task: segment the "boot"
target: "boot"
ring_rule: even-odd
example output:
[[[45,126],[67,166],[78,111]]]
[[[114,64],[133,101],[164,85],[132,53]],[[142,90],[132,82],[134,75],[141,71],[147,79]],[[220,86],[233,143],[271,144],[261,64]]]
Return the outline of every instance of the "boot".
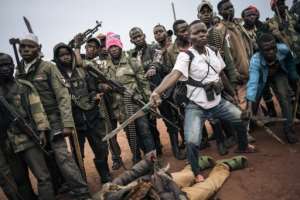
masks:
[[[266,102],[265,101],[268,111],[268,116],[272,117],[276,117],[277,115],[274,104],[273,100],[270,101]]]
[[[285,131],[285,135],[287,140],[289,144],[294,144],[298,142],[298,139],[295,132],[291,127],[290,129]]]
[[[225,145],[225,138],[223,133],[221,124],[219,120],[215,120],[211,121],[211,123],[215,137],[217,145],[217,147],[219,155],[223,156],[224,155],[228,154],[228,151]]]
[[[94,158],[94,162],[97,170],[101,178],[101,183],[104,184],[108,182],[111,182],[112,180],[112,178],[110,174],[109,169],[107,162],[100,160],[95,160]]]
[[[170,140],[171,144],[172,152],[175,158],[179,160],[183,160],[187,157],[186,156],[183,150],[180,150],[178,140],[178,135],[177,133],[173,134],[175,133],[170,133],[169,136],[170,136]]]

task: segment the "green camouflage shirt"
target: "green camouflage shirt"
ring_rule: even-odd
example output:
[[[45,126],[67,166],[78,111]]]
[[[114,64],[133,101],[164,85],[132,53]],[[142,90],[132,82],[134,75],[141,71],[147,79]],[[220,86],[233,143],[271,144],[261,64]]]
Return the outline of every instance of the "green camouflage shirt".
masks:
[[[268,25],[273,34],[279,41],[284,43],[288,45],[288,47],[292,50],[294,58],[296,58],[296,63],[300,63],[300,33],[297,32],[294,27],[298,22],[296,17],[290,13],[287,13],[286,17],[287,15],[286,22],[282,22],[283,30],[279,30],[280,25],[279,25],[281,20],[280,20],[278,16],[276,15],[265,23],[269,24]]]
[[[30,82],[24,80],[18,79],[14,84],[9,86],[10,88],[8,94],[6,95],[6,99],[8,102],[16,111],[22,117],[32,126],[33,130],[38,131],[44,131],[49,130],[49,125],[46,114],[45,112],[38,93],[34,87]],[[25,150],[35,145],[31,139],[17,127],[12,123],[11,123],[9,127],[7,132],[9,140],[15,152],[20,152]]]

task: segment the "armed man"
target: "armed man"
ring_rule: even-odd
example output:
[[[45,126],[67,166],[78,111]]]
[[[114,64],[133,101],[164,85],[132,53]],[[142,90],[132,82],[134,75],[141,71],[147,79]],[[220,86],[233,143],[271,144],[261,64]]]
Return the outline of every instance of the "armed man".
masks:
[[[54,48],[54,60],[59,70],[65,79],[72,99],[72,111],[77,132],[81,153],[84,156],[84,147],[85,139],[87,139],[94,153],[94,163],[101,178],[101,182],[104,183],[111,181],[111,178],[107,161],[108,159],[108,146],[107,142],[103,142],[102,139],[105,135],[105,124],[104,120],[100,118],[100,111],[97,104],[97,95],[100,91],[98,89],[98,84],[96,78],[87,73],[86,69],[77,67],[75,55],[72,49],[65,44],[59,43]]]
[[[132,58],[137,60],[137,64],[142,66],[144,70],[144,74],[145,78],[149,80],[150,85],[150,89],[153,90],[161,81],[162,80],[159,73],[158,72],[158,65],[155,61],[155,57],[157,56],[154,46],[152,46],[146,43],[146,36],[141,28],[137,27],[134,27],[130,29],[129,34],[131,43],[135,45],[135,48],[129,51],[129,56]],[[157,152],[158,156],[162,154],[162,147],[160,139],[160,134],[157,128],[157,124],[156,119],[154,116],[149,116],[150,128],[152,134],[154,139],[155,145]],[[140,88],[140,84],[138,81],[137,83]]]
[[[39,94],[50,124],[50,133],[48,139],[56,160],[58,166],[71,192],[70,192],[74,199],[83,200],[90,199],[89,189],[72,155],[67,148],[67,144],[64,137],[72,135],[74,124],[72,115],[71,100],[68,90],[66,86],[66,81],[57,68],[57,66],[50,62],[45,61],[40,57],[41,50],[37,36],[31,33],[23,36],[20,41],[19,51],[23,60],[16,73],[16,77],[21,77],[31,82],[35,87]]]
[[[242,11],[241,15],[244,21],[244,32],[243,37],[247,51],[249,60],[259,49],[256,41],[257,39],[257,35],[261,33],[269,31],[268,30],[266,24],[265,24],[259,20],[260,16],[260,13],[258,9],[254,6],[249,6]],[[267,114],[272,117],[276,117],[276,112],[273,100],[272,98],[273,96],[270,89],[266,87],[264,90],[263,97],[265,103],[267,107]]]
[[[134,114],[138,110],[143,106],[139,105],[135,102],[140,101],[147,102],[150,94],[150,89],[149,82],[144,77],[144,70],[142,66],[138,64],[136,59],[130,58],[122,51],[123,45],[120,39],[120,36],[114,33],[109,32],[106,37],[106,45],[109,55],[106,67],[103,71],[107,78],[118,82],[133,94],[126,93],[122,94],[114,93],[114,97],[113,106],[115,115],[120,123],[123,122]],[[149,122],[148,117],[144,115],[128,125],[125,129],[130,149],[132,153],[132,159],[133,163],[137,163],[141,158],[140,149],[145,153],[155,149],[154,141],[149,128]]]
[[[273,18],[272,18],[266,22],[270,30],[277,40],[278,41],[286,44],[290,50],[292,54],[295,61],[296,67],[297,72],[300,73],[300,20],[298,15],[298,19],[294,14],[288,12],[287,7],[285,4],[285,0],[272,0],[271,3],[271,7],[275,14]],[[298,95],[299,97],[299,88],[297,93],[296,83],[291,83],[291,85],[296,94],[296,96]],[[300,109],[298,109],[297,112],[297,117],[300,117]]]
[[[1,121],[1,130],[7,133],[8,140],[19,160],[18,164],[22,166],[22,170],[26,171],[28,166],[38,182],[38,187],[39,199],[44,200],[54,200],[55,198],[50,175],[44,157],[42,149],[46,144],[46,135],[49,130],[49,124],[43,107],[39,97],[38,93],[34,87],[30,82],[21,79],[17,80],[13,77],[14,69],[13,59],[7,54],[0,53],[0,101],[1,119],[6,119],[2,116],[6,116],[7,120]],[[33,131],[29,133],[22,128],[26,126]],[[37,138],[36,142],[33,138]]]
[[[80,54],[80,45],[75,46],[75,53],[77,61],[78,66],[82,66],[84,68],[93,67],[102,72],[105,67],[106,67],[108,55],[105,55],[107,51],[105,43],[106,37],[100,36],[101,41],[94,37],[87,40],[85,47],[85,57]],[[113,109],[110,104],[113,100],[111,94],[106,90],[110,87],[103,83],[101,85],[102,89],[102,93],[101,97],[99,96],[100,119],[103,119],[102,123],[105,123],[105,130],[101,130],[107,133],[116,128],[117,126],[117,120],[113,113]],[[113,166],[112,164],[112,169],[115,170],[119,169],[122,165],[121,150],[115,135],[109,142],[110,151],[112,156]],[[81,44],[83,39],[81,34],[77,34],[75,37],[76,44]],[[101,56],[98,55],[101,54]]]
[[[157,71],[162,79],[170,72],[173,67],[167,64],[167,48],[171,45],[171,41],[168,38],[168,34],[166,29],[163,25],[157,24],[153,29],[154,37],[158,44],[156,51],[160,55],[156,57],[158,58],[157,62],[159,66],[159,70]],[[180,120],[183,120],[183,115],[180,116],[177,106],[173,103],[172,96],[173,88],[164,94],[164,99],[162,103],[159,107],[161,114],[170,121],[177,125]],[[181,160],[186,158],[185,154],[180,148],[178,140],[178,136],[179,130],[171,125],[169,123],[165,122],[170,139],[171,149],[172,147],[172,152],[175,158]]]
[[[259,103],[263,90],[267,87],[271,86],[275,94],[279,101],[283,117],[287,119],[284,123],[284,133],[288,142],[292,144],[298,141],[295,131],[293,127],[293,119],[291,99],[290,90],[288,90],[289,86],[289,81],[297,82],[299,88],[299,76],[296,71],[295,62],[288,47],[284,44],[276,44],[275,38],[271,34],[263,33],[258,39],[259,52],[256,53],[251,59],[249,71],[249,80],[247,84],[247,98],[248,102],[247,107],[251,119],[252,114],[257,108],[257,104]]]

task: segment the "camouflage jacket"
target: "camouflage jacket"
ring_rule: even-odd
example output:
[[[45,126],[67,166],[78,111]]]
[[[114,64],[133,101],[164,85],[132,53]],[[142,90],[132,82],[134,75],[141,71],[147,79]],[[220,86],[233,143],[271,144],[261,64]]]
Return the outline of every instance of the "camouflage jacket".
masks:
[[[134,58],[129,58],[124,52],[121,58],[119,64],[115,65],[109,57],[106,64],[102,71],[109,79],[114,80],[120,83],[125,87],[131,92],[133,92],[134,96],[132,98],[140,99],[146,102],[149,100],[150,92],[150,86],[148,80],[145,79],[144,74],[144,70],[142,66],[138,64],[137,60]],[[115,116],[122,121],[125,118],[129,116],[124,116],[125,110],[124,105],[122,100],[123,96],[114,92],[113,110],[114,109]]]
[[[46,114],[45,112],[38,93],[34,87],[30,82],[23,80],[19,79],[11,85],[9,85],[9,89],[5,97],[8,102],[15,110],[19,115],[25,119],[38,134],[38,131],[45,131],[49,130],[49,125]],[[11,122],[10,121],[7,131],[8,139],[12,146],[14,151],[17,153],[25,150],[35,145],[33,141],[30,138]],[[5,114],[2,110],[1,115]]]
[[[66,81],[62,75],[57,68],[56,64],[39,59],[29,68],[28,72],[24,75],[24,79],[30,81],[35,87],[38,92],[40,97],[49,121],[51,130],[51,137],[58,134],[62,133],[62,129],[68,127],[74,127],[74,123],[72,115],[71,99],[68,90],[66,86]],[[15,73],[18,77],[19,72]]]
[[[296,59],[296,63],[300,63],[300,33],[295,30],[295,25],[299,22],[296,17],[292,14],[291,13],[287,13],[287,17],[285,21],[280,26],[280,20],[278,16],[276,15],[272,18],[270,19],[266,22],[270,30],[277,39],[281,42],[285,43],[290,49],[293,53],[294,58]],[[283,30],[279,30],[281,29],[282,26]]]

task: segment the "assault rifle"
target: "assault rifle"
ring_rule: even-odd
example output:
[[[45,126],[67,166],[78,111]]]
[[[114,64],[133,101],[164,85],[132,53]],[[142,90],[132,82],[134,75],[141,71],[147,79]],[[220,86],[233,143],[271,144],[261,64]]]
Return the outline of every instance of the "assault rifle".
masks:
[[[48,156],[51,154],[41,146],[40,139],[37,134],[36,131],[33,130],[30,124],[27,123],[25,119],[16,112],[14,108],[10,105],[9,104],[2,94],[0,97],[0,106],[2,109],[8,113],[8,117],[12,120],[12,123],[16,124],[16,126],[30,138],[31,138],[34,143]]]
[[[113,92],[116,92],[123,95],[123,94],[127,94],[131,96],[133,96],[133,92],[132,92],[125,87],[120,83],[116,81],[106,78],[104,74],[102,72],[95,68],[91,66],[88,66],[87,69],[88,72],[93,76],[102,82],[107,84],[111,87]],[[142,107],[143,107],[148,105],[148,110],[152,113],[158,117],[163,119],[172,126],[179,130],[180,130],[180,128],[169,120],[153,109],[147,104],[140,99],[134,98],[133,97],[133,101],[138,105]]]
[[[102,22],[96,21],[96,26],[92,28],[88,29],[84,32],[82,34],[83,39],[81,43],[79,45],[81,46],[82,45],[91,38],[92,38],[93,34],[97,32],[99,28],[100,27],[102,26]],[[68,46],[72,47],[70,48],[75,48],[75,41],[73,38],[68,44]]]

